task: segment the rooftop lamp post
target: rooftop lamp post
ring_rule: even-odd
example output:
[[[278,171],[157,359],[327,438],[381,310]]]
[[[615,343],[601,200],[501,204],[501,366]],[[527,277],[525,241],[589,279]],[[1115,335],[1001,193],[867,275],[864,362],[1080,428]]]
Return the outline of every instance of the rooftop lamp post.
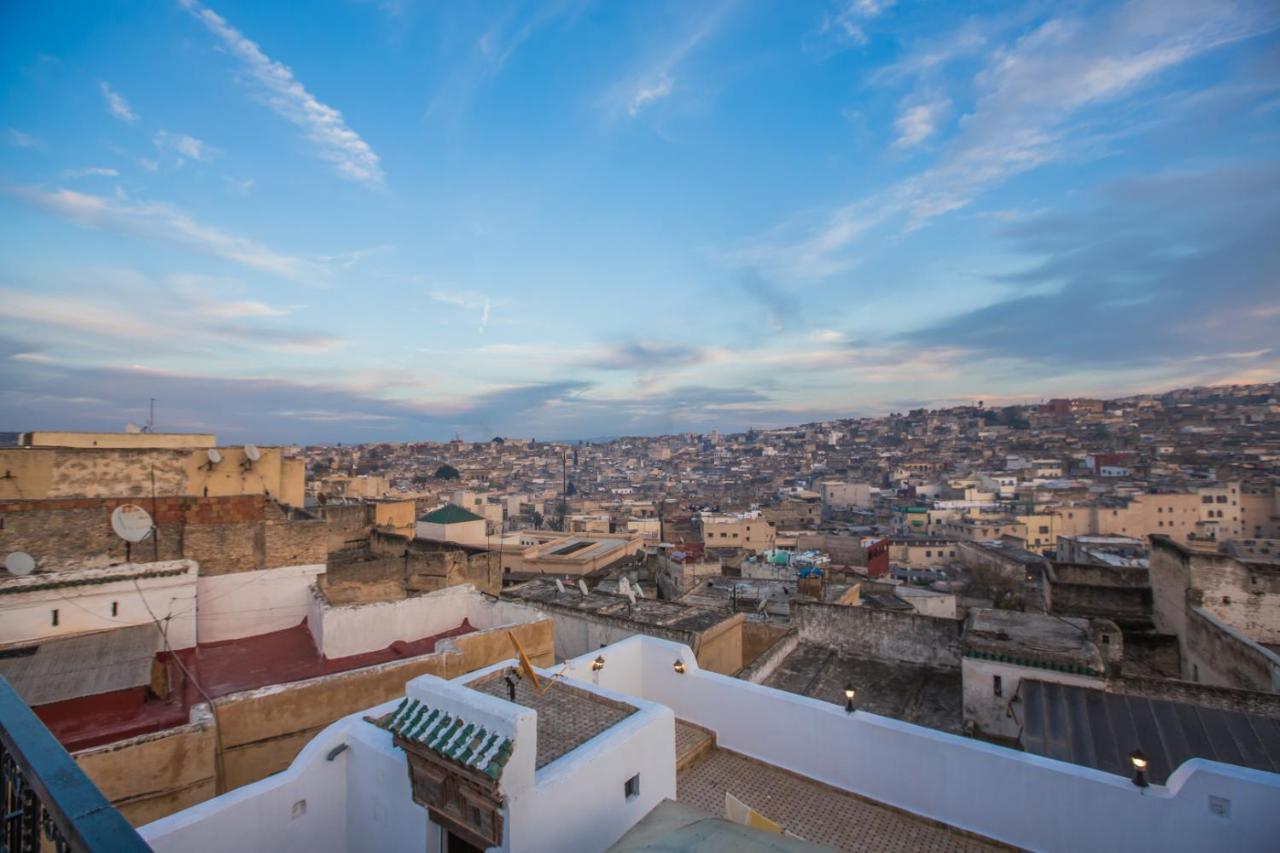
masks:
[[[598,672],[604,668],[605,664],[605,660],[603,656],[597,656],[592,663],[591,668],[593,672]]]
[[[844,690],[846,700],[846,704],[845,708],[846,712],[852,714],[855,710],[854,702],[856,694],[856,690],[852,684],[847,684]]]
[[[1133,785],[1144,788],[1149,784],[1146,777],[1146,773],[1148,766],[1148,761],[1141,749],[1136,749],[1128,755],[1134,769]]]

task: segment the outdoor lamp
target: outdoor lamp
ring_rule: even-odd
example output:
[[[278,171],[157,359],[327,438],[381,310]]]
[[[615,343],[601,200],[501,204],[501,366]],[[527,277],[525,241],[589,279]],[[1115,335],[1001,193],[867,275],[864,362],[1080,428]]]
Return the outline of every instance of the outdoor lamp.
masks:
[[[854,702],[856,694],[856,690],[852,684],[847,684],[844,690],[846,701],[846,712],[853,713],[855,709]]]
[[[1133,784],[1140,787],[1147,787],[1149,784],[1146,777],[1146,771],[1148,767],[1148,761],[1143,753],[1140,749],[1135,749],[1129,756],[1134,769]]]
[[[673,665],[674,671],[678,674],[684,674],[686,670],[686,665],[681,659],[677,658]]]
[[[597,656],[592,663],[591,667],[593,672],[597,672],[603,669],[605,664],[605,660],[603,656]]]

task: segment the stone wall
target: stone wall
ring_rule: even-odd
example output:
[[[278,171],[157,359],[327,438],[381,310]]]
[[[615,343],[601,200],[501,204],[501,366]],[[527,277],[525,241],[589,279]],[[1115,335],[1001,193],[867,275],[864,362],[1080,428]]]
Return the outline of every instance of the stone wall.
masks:
[[[798,630],[801,641],[827,646],[853,656],[955,669],[960,666],[960,640],[962,623],[956,620],[936,618],[910,613],[802,601],[797,599],[791,602],[791,620]]]
[[[1152,593],[1147,569],[1051,562],[1046,570],[1045,581],[1042,586],[1048,611],[1058,614],[1111,619],[1124,627],[1136,628],[1149,627],[1151,623]]]
[[[1210,685],[1258,691],[1280,692],[1280,656],[1258,644],[1241,632],[1205,610],[1193,607],[1188,609],[1183,649],[1183,675],[1186,679]]]
[[[217,794],[216,745],[216,728],[208,705],[199,705],[192,708],[191,722],[187,725],[125,740],[75,753],[73,757],[103,793],[134,826],[141,825],[208,799]]]
[[[6,551],[24,550],[36,557],[39,572],[102,567],[125,561],[125,543],[111,531],[111,511],[124,504],[138,504],[150,514],[156,527],[156,537],[132,546],[133,559],[150,561],[186,558],[200,562],[201,574],[221,574],[290,565],[325,563],[325,522],[284,513],[261,495],[240,495],[224,497],[88,498],[0,502],[0,547]]]
[[[1128,694],[1220,709],[1225,711],[1248,713],[1273,718],[1280,718],[1280,693],[1211,686],[1183,680],[1159,678],[1134,678],[1108,679],[1105,689],[1109,692]]]

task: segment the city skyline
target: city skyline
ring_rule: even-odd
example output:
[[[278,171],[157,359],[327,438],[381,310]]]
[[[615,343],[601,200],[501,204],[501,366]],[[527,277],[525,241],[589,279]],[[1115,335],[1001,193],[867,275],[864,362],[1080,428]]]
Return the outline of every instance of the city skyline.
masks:
[[[36,6],[7,12],[0,181],[0,360],[8,428],[117,429],[160,398],[159,425],[259,441],[366,441],[514,435],[559,438],[745,429],[985,400],[991,405],[1057,395],[1114,397],[1191,385],[1274,381],[1280,375],[1277,231],[1280,227],[1280,12],[1266,2],[949,5],[868,0],[810,5],[731,2],[623,7],[586,1],[433,9],[409,2],[336,2],[301,20],[293,9],[185,0],[150,6],[82,4],[75,14]]]

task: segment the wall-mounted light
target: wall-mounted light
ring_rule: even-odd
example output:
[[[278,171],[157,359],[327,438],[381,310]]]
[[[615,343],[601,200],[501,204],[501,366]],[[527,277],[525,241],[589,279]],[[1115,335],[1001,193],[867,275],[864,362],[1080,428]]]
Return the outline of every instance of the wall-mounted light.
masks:
[[[684,674],[686,671],[686,666],[682,659],[677,658],[674,663],[673,666],[674,671],[678,674]]]
[[[605,665],[605,660],[603,656],[597,656],[592,663],[591,667],[593,672],[597,672],[603,669]]]
[[[1149,784],[1146,777],[1146,773],[1148,766],[1148,761],[1143,752],[1139,749],[1135,749],[1129,756],[1131,762],[1134,770],[1133,784],[1140,787],[1147,787]]]
[[[852,684],[847,684],[844,690],[846,700],[846,704],[845,708],[847,713],[852,713],[855,711],[855,707],[854,703],[856,695],[856,690]]]

